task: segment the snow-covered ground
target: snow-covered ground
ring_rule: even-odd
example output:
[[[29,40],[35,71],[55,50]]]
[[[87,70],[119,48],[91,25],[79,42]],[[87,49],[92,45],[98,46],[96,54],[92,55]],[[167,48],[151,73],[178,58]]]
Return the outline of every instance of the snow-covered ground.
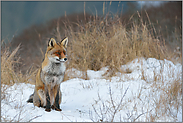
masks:
[[[88,70],[87,73],[89,80],[85,80],[78,78],[71,79],[66,81],[61,84],[62,97],[62,101],[61,105],[62,111],[60,112],[53,110],[50,112],[46,112],[45,109],[36,107],[31,103],[26,102],[30,95],[34,90],[34,85],[21,83],[22,84],[16,84],[6,90],[6,98],[1,101],[1,121],[10,120],[14,121],[35,122],[76,122],[109,121],[118,121],[116,122],[124,121],[128,122],[135,121],[147,121],[153,120],[157,122],[159,121],[174,122],[182,122],[182,111],[181,102],[182,96],[180,95],[177,96],[178,98],[174,100],[170,100],[164,103],[170,110],[166,110],[158,107],[159,99],[160,101],[165,93],[165,100],[167,95],[165,91],[171,87],[176,80],[180,83],[182,82],[182,64],[174,64],[170,61],[166,60],[159,60],[152,58],[145,59],[141,58],[142,59],[136,59],[129,63],[125,65],[121,66],[121,70],[129,72],[127,73],[116,73],[116,76],[109,79],[105,79],[102,75],[107,71],[107,67],[103,68],[99,71]],[[180,102],[180,106],[176,107],[170,104],[176,102],[176,101]],[[73,69],[78,76],[82,72]],[[161,114],[162,111],[164,115]]]

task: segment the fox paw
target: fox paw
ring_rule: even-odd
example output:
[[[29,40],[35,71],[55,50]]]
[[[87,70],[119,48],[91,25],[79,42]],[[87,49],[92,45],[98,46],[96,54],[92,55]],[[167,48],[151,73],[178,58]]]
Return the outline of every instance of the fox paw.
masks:
[[[62,111],[62,109],[55,108],[56,111]]]
[[[51,108],[56,110],[57,111],[62,111],[62,109],[55,107],[57,106],[52,105]]]
[[[50,109],[45,109],[45,111],[50,112],[52,110]]]

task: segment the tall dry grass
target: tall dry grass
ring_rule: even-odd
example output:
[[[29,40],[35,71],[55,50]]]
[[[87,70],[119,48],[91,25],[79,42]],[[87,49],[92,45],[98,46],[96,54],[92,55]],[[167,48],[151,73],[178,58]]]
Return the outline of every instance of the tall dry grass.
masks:
[[[31,78],[33,79],[33,77],[35,73],[35,71],[34,73],[31,69],[26,71],[28,72],[25,75],[23,74],[22,73],[18,66],[18,64],[23,64],[19,62],[20,58],[21,57],[16,56],[17,53],[20,48],[20,45],[17,47],[11,52],[9,49],[9,47],[4,45],[6,47],[2,47],[1,54],[1,84],[9,85],[13,85],[15,83],[28,83]],[[2,41],[1,43],[3,43]]]
[[[4,84],[11,85],[21,80],[22,76],[21,78],[21,74],[20,76],[18,72],[17,74],[14,69],[15,65],[15,64],[19,62],[19,58],[15,59],[15,55],[17,52],[20,46],[18,46],[13,52],[9,52],[8,48],[7,50],[6,48],[3,53],[1,50],[1,84]]]
[[[141,23],[137,23],[132,18],[128,25],[123,25],[123,24],[119,16],[115,15],[113,17],[115,18],[107,17],[101,19],[96,16],[93,20],[88,23],[83,25],[78,23],[78,30],[76,31],[72,30],[72,28],[67,28],[67,35],[69,35],[69,43],[68,50],[69,63],[68,68],[75,68],[82,71],[91,70],[99,70],[100,68],[108,66],[112,77],[116,71],[121,72],[120,68],[119,70],[120,66],[129,62],[138,57],[150,58],[163,59],[171,59],[173,53],[168,51],[164,40],[159,40],[152,32],[152,30],[157,31],[154,27],[149,28],[150,22],[144,22],[141,18],[138,12]],[[85,71],[83,74],[85,79],[88,77]],[[131,26],[129,29],[129,25]]]
[[[123,42],[123,53],[122,62],[127,61],[128,57],[134,57],[137,53],[139,57],[141,53],[145,55],[142,56],[148,56],[146,52],[149,45],[144,43],[144,41],[147,43],[146,39],[153,38],[149,42],[154,44],[149,46],[153,47],[158,44],[160,46],[164,45],[164,46],[168,47],[168,53],[170,58],[175,61],[177,60],[181,61],[181,52],[177,53],[173,53],[176,48],[182,50],[181,44],[182,40],[182,25],[181,2],[167,2],[157,7],[142,8],[139,13],[135,12],[135,4],[131,4],[130,8],[127,12],[123,13],[123,11],[113,14],[110,9],[111,1],[109,7],[104,1],[103,8],[103,15],[98,15],[96,10],[96,15],[87,14],[84,9],[84,13],[73,14],[67,15],[51,20],[45,24],[33,25],[25,30],[19,35],[14,37],[12,40],[12,49],[16,48],[21,42],[22,45],[20,54],[21,58],[20,61],[26,65],[20,65],[23,74],[30,66],[34,66],[35,69],[39,67],[42,61],[42,52],[41,54],[40,49],[45,52],[48,40],[51,37],[57,37],[58,41],[62,38],[69,36],[69,43],[71,48],[76,46],[71,44],[77,44],[77,45],[81,42],[85,41],[84,45],[88,45],[95,47],[91,57],[95,57],[96,55],[95,51],[100,52],[100,53],[103,58],[97,60],[92,59],[92,65],[88,65],[90,66],[85,68],[80,68],[82,64],[77,67],[84,70],[87,68],[96,70],[100,68],[100,66],[105,66],[106,60],[107,58],[112,65],[116,58],[111,55],[111,58],[109,59],[109,56],[102,56],[102,54],[104,55],[105,49],[110,50],[109,45],[115,43],[119,41],[119,43]],[[159,52],[159,48],[155,48],[154,53]],[[134,51],[134,48],[138,48],[143,51]],[[74,49],[82,51],[82,47],[78,46],[79,49],[76,48]],[[128,52],[125,50],[126,46],[130,47]],[[84,56],[81,53],[81,64]],[[117,46],[113,46],[112,50],[117,54],[114,48]],[[91,61],[87,56],[87,62]],[[148,57],[155,57],[152,54]],[[102,60],[102,64],[97,62]],[[78,62],[76,65],[68,65],[71,66],[77,66]],[[76,59],[72,56],[69,58]],[[131,33],[137,33],[137,37],[136,35]],[[142,49],[142,41],[143,43],[143,50]],[[94,45],[101,42],[96,46]],[[102,44],[101,48],[98,47]],[[121,54],[117,55],[121,57]],[[93,39],[95,43],[92,42]],[[121,42],[118,40],[123,40]],[[152,50],[154,48],[149,48]],[[86,64],[83,66],[88,66]],[[111,62],[110,59],[113,59]],[[157,41],[153,41],[157,39]],[[85,10],[85,3],[84,8]]]

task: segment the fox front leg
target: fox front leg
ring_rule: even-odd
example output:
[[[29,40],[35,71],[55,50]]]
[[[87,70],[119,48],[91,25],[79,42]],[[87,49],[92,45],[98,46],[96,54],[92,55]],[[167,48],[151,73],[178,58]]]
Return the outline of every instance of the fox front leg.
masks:
[[[47,89],[46,94],[46,107],[45,111],[50,112],[51,110],[50,97]]]
[[[61,88],[59,88],[56,95],[55,100],[54,106],[53,109],[55,109],[57,111],[62,111],[60,108],[59,102],[60,100],[60,93],[59,89]]]

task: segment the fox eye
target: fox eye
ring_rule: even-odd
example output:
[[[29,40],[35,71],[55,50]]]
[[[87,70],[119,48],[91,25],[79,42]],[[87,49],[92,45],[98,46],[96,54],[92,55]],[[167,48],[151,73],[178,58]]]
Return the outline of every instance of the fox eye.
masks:
[[[66,55],[66,51],[63,51],[64,55]]]
[[[60,52],[56,52],[56,54],[60,55]]]

